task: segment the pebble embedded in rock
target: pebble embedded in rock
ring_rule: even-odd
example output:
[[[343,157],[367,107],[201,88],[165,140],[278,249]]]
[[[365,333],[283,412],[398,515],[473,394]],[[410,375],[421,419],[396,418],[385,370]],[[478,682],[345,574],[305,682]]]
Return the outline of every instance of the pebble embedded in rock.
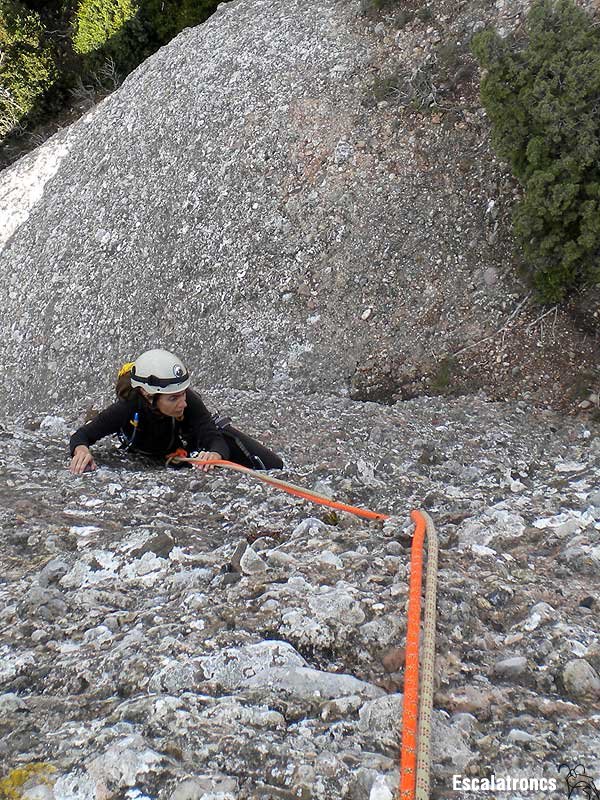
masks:
[[[342,560],[336,555],[330,551],[326,550],[317,556],[317,563],[318,563],[324,566],[329,566],[333,567],[338,570],[343,570],[344,566]]]
[[[170,796],[170,800],[208,800],[208,798],[218,798],[221,800],[235,799],[238,791],[238,782],[233,778],[220,774],[222,775],[202,776],[192,779],[185,780],[178,784]]]
[[[59,559],[54,559],[49,562],[45,566],[40,573],[38,580],[40,586],[45,588],[54,583],[58,583],[63,576],[66,575],[70,568],[67,563]]]
[[[567,694],[574,699],[580,701],[584,701],[597,702],[600,698],[600,677],[594,668],[584,659],[575,659],[570,661],[565,665],[562,675],[563,681]]]
[[[0,716],[12,714],[19,712],[27,711],[27,704],[15,693],[8,693],[0,695]]]
[[[494,673],[502,677],[513,678],[521,676],[527,671],[527,659],[522,656],[516,656],[496,662],[494,665]]]
[[[241,572],[246,575],[256,575],[266,571],[267,567],[265,562],[256,552],[252,547],[248,546],[244,551],[239,561]]]
[[[511,729],[509,732],[507,737],[509,741],[520,743],[529,743],[535,740],[535,736],[524,731],[517,729]]]
[[[394,796],[393,787],[390,786],[385,776],[381,775],[378,775],[372,785],[369,795],[369,800],[393,800]]]
[[[487,287],[491,287],[495,286],[498,282],[499,278],[498,271],[493,267],[489,267],[484,270],[483,277],[484,282]]]

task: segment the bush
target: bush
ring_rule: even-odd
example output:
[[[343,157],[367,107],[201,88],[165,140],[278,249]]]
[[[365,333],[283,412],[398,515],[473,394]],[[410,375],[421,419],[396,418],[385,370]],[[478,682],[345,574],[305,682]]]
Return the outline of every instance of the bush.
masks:
[[[136,43],[126,29],[126,25],[134,19],[138,11],[138,6],[135,0],[82,0],[75,16],[73,44],[74,50],[85,57],[86,71],[92,72],[105,57],[113,57],[118,67],[128,71],[140,63],[136,57]]]
[[[104,47],[110,39],[122,29],[126,22],[135,15],[137,8],[132,0],[83,0],[76,14],[75,21],[75,32],[73,43],[75,51],[81,54],[86,54]]]
[[[65,122],[116,87],[120,79],[186,27],[198,25],[209,17],[219,4],[219,0],[0,0],[0,168],[11,162],[39,139],[24,135],[29,127],[41,126],[44,138]],[[71,109],[74,99],[77,109]]]
[[[42,22],[38,14],[15,2],[0,2],[0,118],[0,137],[19,127],[19,122],[27,115],[31,115],[42,97],[57,79],[58,72],[55,62],[53,49],[46,39]]]
[[[142,0],[140,8],[140,21],[148,33],[148,38],[155,40],[157,47],[165,44],[185,28],[195,26],[206,20],[216,8],[221,0]]]
[[[128,73],[160,47],[169,41],[184,28],[199,24],[210,16],[220,0],[82,0],[75,16],[75,35],[73,41],[75,51],[86,56],[87,71],[92,72],[107,58],[113,59],[118,69]]]
[[[514,230],[523,253],[526,270],[542,302],[556,302],[575,289],[600,282],[600,29],[594,26],[590,17],[570,0],[534,0],[527,21],[525,41],[502,39],[493,31],[483,31],[474,38],[473,51],[485,71],[481,86],[481,98],[492,124],[492,142],[499,156],[507,160],[523,188],[523,197],[514,210]]]

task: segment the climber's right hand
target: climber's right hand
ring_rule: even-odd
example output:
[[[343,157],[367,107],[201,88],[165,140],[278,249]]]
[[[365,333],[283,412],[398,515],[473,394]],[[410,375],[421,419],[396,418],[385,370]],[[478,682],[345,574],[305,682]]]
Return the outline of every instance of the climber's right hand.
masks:
[[[71,473],[77,475],[82,474],[87,471],[92,471],[96,470],[97,466],[88,447],[84,445],[80,445],[75,448],[69,469]]]

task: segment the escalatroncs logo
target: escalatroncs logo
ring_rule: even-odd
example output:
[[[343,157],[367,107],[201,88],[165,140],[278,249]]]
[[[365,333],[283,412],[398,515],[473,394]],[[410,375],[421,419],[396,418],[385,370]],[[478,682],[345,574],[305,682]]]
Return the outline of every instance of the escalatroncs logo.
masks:
[[[600,800],[600,791],[595,785],[594,781],[585,773],[585,767],[581,764],[571,767],[569,764],[563,763],[557,767],[560,774],[565,768],[567,771],[565,778],[568,792],[567,798],[573,798],[573,800]]]

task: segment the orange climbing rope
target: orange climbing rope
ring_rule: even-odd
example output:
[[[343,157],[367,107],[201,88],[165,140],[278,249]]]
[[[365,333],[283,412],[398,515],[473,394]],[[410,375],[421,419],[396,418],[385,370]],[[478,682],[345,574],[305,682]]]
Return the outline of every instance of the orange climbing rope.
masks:
[[[323,495],[316,493],[274,477],[263,472],[251,469],[237,463],[222,459],[209,460],[187,457],[176,456],[167,460],[174,463],[187,462],[199,466],[207,464],[225,467],[242,473],[303,499],[338,510],[347,512],[369,520],[379,520],[384,521],[391,518],[387,515],[333,500]]]
[[[398,800],[429,800],[429,753],[431,730],[431,715],[433,699],[433,679],[435,648],[435,616],[438,548],[437,535],[431,518],[424,512],[413,510],[410,517],[415,524],[411,552],[411,564],[409,590],[404,683],[404,696],[402,722],[402,738]],[[199,467],[207,464],[224,467],[247,475],[300,498],[338,510],[345,511],[366,519],[384,521],[390,519],[389,515],[342,503],[264,473],[224,459],[208,460],[173,454],[166,462],[187,462]],[[428,553],[422,664],[420,685],[420,655],[421,601],[424,543],[427,532]]]
[[[425,520],[418,511],[412,511],[411,516],[416,526],[412,541],[407,632],[406,637],[402,731],[402,739],[399,800],[413,800],[415,794],[416,778],[419,677],[419,650],[423,549],[426,526]]]
[[[412,545],[405,661],[400,778],[398,800],[428,800],[430,784],[430,748],[434,682],[436,609],[438,550],[438,538],[433,522],[425,512],[415,510],[410,513],[415,526]],[[422,571],[425,535],[427,534],[427,566],[422,649],[420,646]]]

